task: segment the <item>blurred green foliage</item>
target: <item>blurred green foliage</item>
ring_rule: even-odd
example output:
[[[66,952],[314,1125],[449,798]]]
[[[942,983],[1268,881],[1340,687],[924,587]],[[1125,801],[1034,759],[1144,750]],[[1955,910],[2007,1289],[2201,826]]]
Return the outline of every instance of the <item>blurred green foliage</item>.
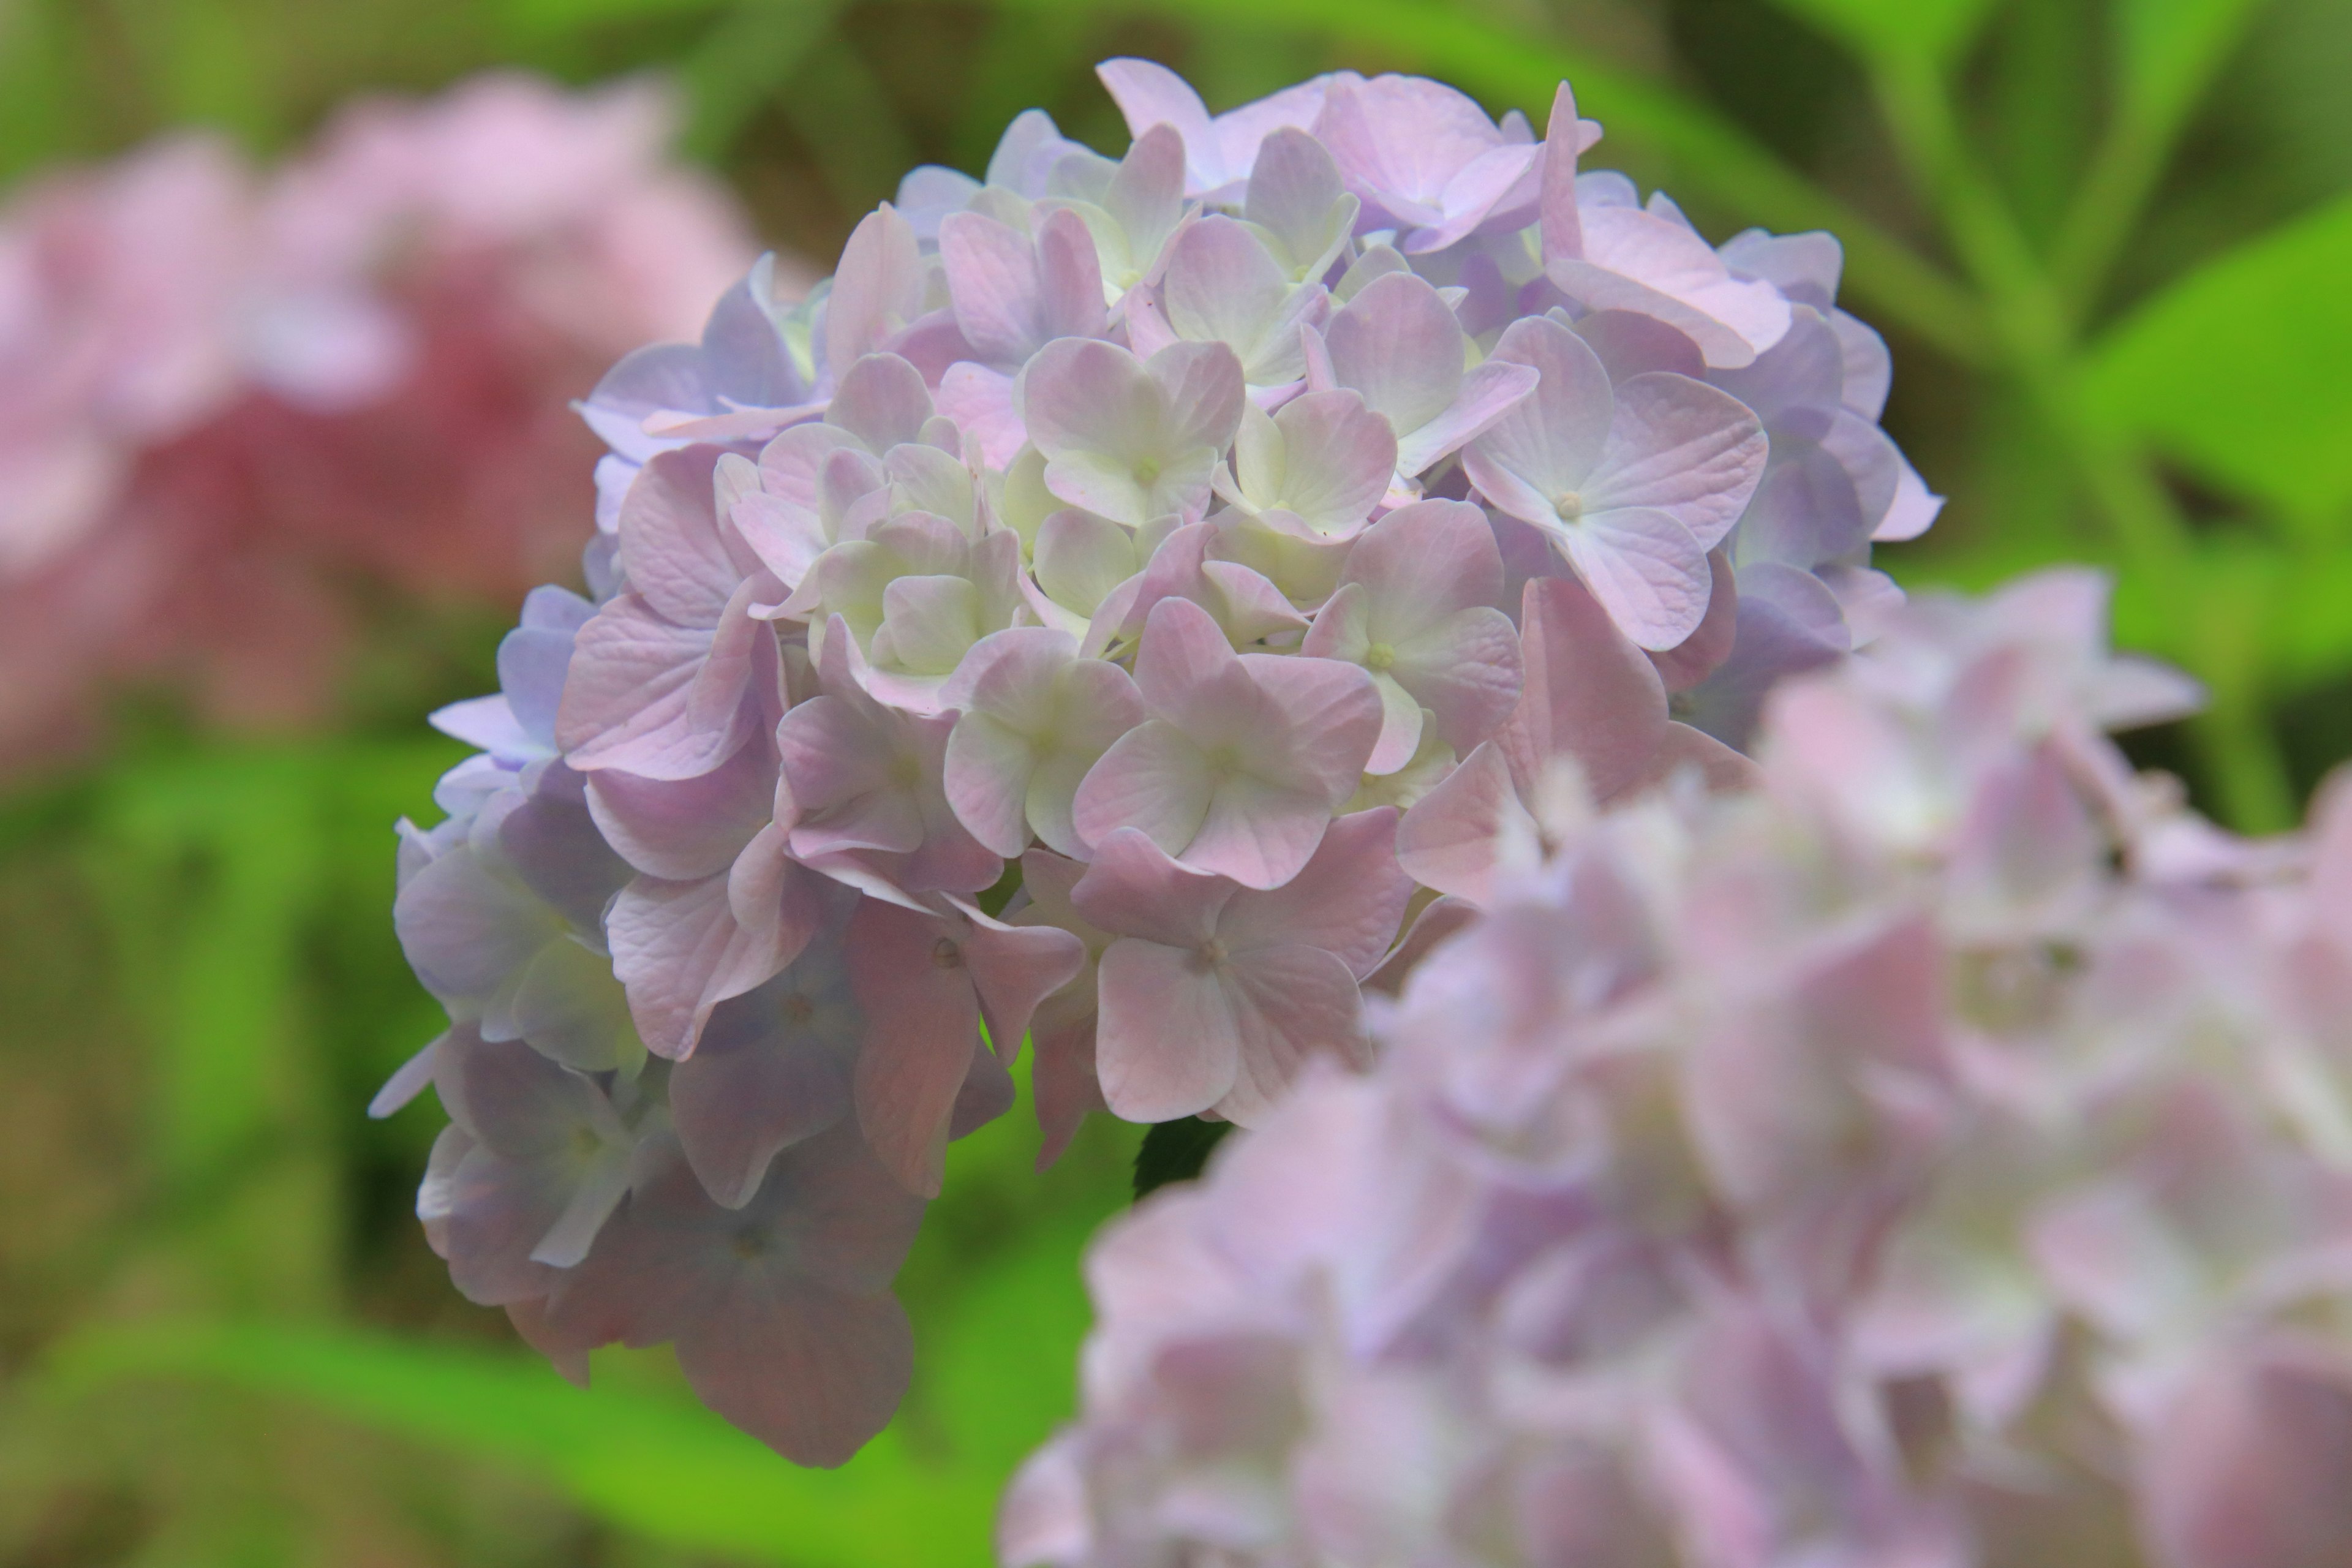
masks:
[[[1849,302],[1889,332],[1898,370],[1888,426],[1952,505],[1927,540],[1881,553],[1906,583],[1979,584],[2047,560],[2094,559],[2117,570],[2123,639],[2187,665],[2213,689],[2209,717],[2141,744],[2240,826],[2274,827],[2352,743],[2352,7],[2338,0],[0,0],[0,183],[194,120],[280,152],[356,89],[429,90],[488,65],[521,65],[578,82],[656,67],[681,83],[687,148],[730,176],[774,242],[820,263],[915,161],[978,167],[1012,113],[1040,103],[1077,136],[1114,147],[1124,134],[1087,68],[1114,52],[1167,59],[1220,108],[1333,66],[1423,70],[1539,118],[1562,74],[1610,134],[1600,160],[1670,188],[1705,226],[1832,227],[1847,244]],[[1123,1199],[1134,1131],[1099,1124],[1044,1179],[1024,1110],[956,1148],[949,1184],[904,1280],[921,1341],[921,1382],[898,1424],[842,1472],[796,1472],[698,1411],[662,1353],[598,1355],[594,1393],[573,1392],[450,1290],[404,1210],[435,1119],[420,1110],[375,1126],[359,1113],[377,1081],[438,1026],[390,934],[391,819],[427,812],[430,781],[456,752],[422,726],[431,706],[488,688],[499,606],[385,636],[344,722],[329,734],[226,737],[141,708],[113,753],[0,798],[0,1565],[979,1563],[1003,1477],[1069,1406],[1084,1302],[1074,1263],[1091,1226]]]

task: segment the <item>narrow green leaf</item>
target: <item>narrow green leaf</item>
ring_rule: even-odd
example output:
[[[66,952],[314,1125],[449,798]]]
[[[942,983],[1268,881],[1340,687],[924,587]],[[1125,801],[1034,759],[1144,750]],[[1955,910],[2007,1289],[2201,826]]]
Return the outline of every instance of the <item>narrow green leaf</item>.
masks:
[[[725,0],[504,0],[505,20],[529,32],[555,33],[598,25],[718,10]],[[779,5],[792,5],[794,0],[778,0]]]
[[[2122,113],[2137,123],[2168,132],[2199,98],[2213,73],[2226,61],[2231,47],[2264,0],[2117,0],[2115,16],[2117,49],[2118,85]]]
[[[2105,334],[2087,358],[2084,388],[2093,408],[2226,489],[2305,514],[2328,513],[2352,501],[2352,378],[2343,372],[2352,352],[2352,198],[2347,196],[2241,247],[2172,285]]]
[[[833,27],[843,0],[739,0],[733,9],[711,28],[686,61],[682,73],[692,116],[682,143],[688,154],[711,160],[723,156],[752,117],[784,91]]]
[[[1867,59],[1899,58],[1947,65],[1958,58],[1974,39],[1991,6],[1991,0],[1776,0],[1781,8],[1800,16]]]
[[[509,1464],[562,1489],[594,1512],[646,1535],[688,1549],[730,1552],[800,1568],[868,1568],[877,1563],[985,1563],[997,1478],[919,1464],[889,1432],[837,1471],[800,1470],[696,1406],[647,1393],[602,1386],[587,1393],[567,1386],[542,1364],[516,1356],[411,1342],[357,1329],[268,1324],[182,1322],[89,1328],[62,1345],[47,1363],[40,1391],[66,1398],[124,1382],[158,1377],[194,1379],[264,1395],[287,1397],[447,1450]]]

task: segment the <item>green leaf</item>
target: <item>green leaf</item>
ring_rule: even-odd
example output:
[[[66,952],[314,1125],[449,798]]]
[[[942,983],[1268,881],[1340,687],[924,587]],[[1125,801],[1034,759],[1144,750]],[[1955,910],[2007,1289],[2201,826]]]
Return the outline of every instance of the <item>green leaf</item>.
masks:
[[[718,10],[725,0],[505,0],[505,19],[525,31],[550,33],[614,22],[628,22],[648,17],[675,16]],[[780,6],[792,4],[793,0],[776,0]]]
[[[1800,16],[1869,60],[1897,58],[1948,65],[1971,44],[1991,6],[1991,0],[1776,0],[1781,8]]]
[[[412,1342],[357,1329],[236,1322],[179,1322],[89,1328],[64,1343],[49,1359],[38,1392],[67,1398],[129,1381],[163,1377],[198,1380],[265,1395],[286,1397],[446,1450],[509,1464],[554,1485],[601,1516],[667,1543],[807,1568],[871,1568],[872,1563],[983,1564],[999,1477],[923,1465],[888,1431],[837,1471],[800,1470],[709,1414],[680,1400],[614,1386],[576,1391],[541,1363],[511,1355]]]
[[[1002,1479],[1076,1410],[1078,1352],[1091,1318],[1078,1264],[1095,1225],[1085,1214],[1031,1217],[1016,1247],[969,1281],[935,1334],[919,1337],[922,1397],[935,1409],[960,1464]]]
[[[1150,1128],[1139,1151],[1133,1169],[1133,1194],[1139,1201],[1165,1184],[1198,1179],[1213,1152],[1232,1129],[1233,1123],[1221,1121],[1207,1121],[1196,1116],[1154,1124]]]
[[[2121,111],[2137,124],[2168,131],[2190,107],[2216,69],[2226,61],[2231,46],[2263,0],[2117,0],[2115,20]]]
[[[2169,287],[2105,334],[2087,358],[2083,389],[2097,415],[2146,438],[2221,487],[2307,515],[2331,512],[2352,498],[2352,197],[2345,197],[2233,250]]]

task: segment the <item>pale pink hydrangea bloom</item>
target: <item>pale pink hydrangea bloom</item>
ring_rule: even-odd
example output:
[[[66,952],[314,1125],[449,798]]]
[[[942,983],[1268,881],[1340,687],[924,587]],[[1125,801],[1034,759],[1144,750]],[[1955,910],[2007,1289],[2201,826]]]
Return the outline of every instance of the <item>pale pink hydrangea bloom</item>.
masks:
[[[1000,1542],[1007,1564],[1503,1563],[1990,1568],[2088,1562],[2165,1568],[2315,1568],[2352,1560],[2352,788],[2324,795],[2308,835],[2268,845],[2236,842],[2184,813],[2168,781],[2134,777],[2104,730],[2179,715],[2196,697],[2185,680],[2105,651],[2103,584],[2088,573],[2046,573],[1979,603],[1919,602],[1855,659],[1781,687],[1767,704],[1753,789],[1710,795],[1684,778],[1598,806],[1572,749],[1538,774],[1481,894],[1487,912],[1432,951],[1378,1016],[1370,1077],[1318,1068],[1195,1184],[1165,1190],[1101,1236],[1087,1262],[1098,1324],[1084,1352],[1084,1415],[1030,1461],[1005,1502]]]
[[[1576,172],[1599,132],[1562,93],[1544,136],[1433,81],[1339,73],[1216,117],[1160,66],[1122,59],[1100,70],[1135,137],[1117,160],[1075,145],[1036,110],[1013,122],[982,179],[923,169],[852,233],[834,277],[791,303],[765,262],[720,298],[698,339],[636,349],[581,409],[604,442],[593,614],[570,623],[560,696],[531,698],[533,751],[471,765],[451,824],[419,836],[402,932],[460,1031],[538,1050],[556,1114],[608,1103],[635,1152],[617,1206],[604,1163],[566,1215],[611,1218],[626,1268],[595,1247],[552,1278],[548,1248],[463,1239],[445,1165],[522,1184],[486,1205],[538,1223],[552,1176],[518,1154],[475,1158],[464,1119],[423,1200],[455,1268],[497,1277],[520,1329],[571,1367],[589,1342],[676,1336],[698,1386],[760,1385],[713,1402],[796,1459],[833,1462],[873,1432],[903,1378],[868,1273],[782,1298],[767,1350],[742,1319],[686,1302],[722,1212],[887,1215],[939,1192],[946,1144],[1012,1103],[1011,1065],[1034,1037],[1035,1103],[1051,1158],[1088,1111],[1265,1124],[1303,1075],[1373,1063],[1372,1008],[1560,836],[1569,767],[1597,799],[1748,786],[1753,764],[1685,718],[1728,717],[1785,668],[1867,641],[1897,595],[1866,566],[1868,538],[1925,523],[1875,420],[1884,347],[1834,308],[1835,242],[1750,236],[1718,253],[1660,200],[1636,209],[1622,179]],[[1724,1303],[1725,1394],[1691,1428],[1691,1479],[1817,1348],[1746,1303]],[[499,826],[559,787],[601,834],[602,920],[568,925]],[[596,1012],[646,1057],[592,1063],[521,1002],[553,942],[610,960]],[[1216,1388],[1286,1385],[1243,1350],[1184,1372],[1213,1415]],[[1181,1504],[1234,1517],[1286,1504],[1223,1470]],[[1441,1394],[1411,1381],[1363,1390],[1365,1441],[1418,1431],[1370,1416]],[[1748,630],[1747,582],[1797,607],[1811,642]],[[1396,1331],[1411,1304],[1366,1273],[1361,1310]],[[1620,942],[1641,889],[1626,889],[1589,923]],[[628,1275],[669,1265],[659,1228],[683,1226],[674,1284]],[[1334,1489],[1364,1481],[1338,1447],[1322,1464]],[[839,1331],[840,1362],[811,1363],[812,1334]],[[1627,981],[1601,963],[1575,984],[1596,995]],[[1374,1457],[1406,1478],[1426,1464],[1407,1447]],[[396,1079],[386,1105],[437,1070],[431,1058]]]
[[[92,731],[106,685],[128,679],[180,686],[216,716],[252,722],[313,717],[333,701],[354,576],[415,598],[511,597],[563,563],[575,548],[594,447],[562,409],[613,355],[646,337],[687,330],[752,253],[741,217],[716,185],[664,157],[671,114],[662,95],[640,84],[572,94],[525,77],[478,79],[431,102],[366,101],[340,114],[312,148],[265,174],[215,138],[179,136],[100,169],[44,180],[0,208],[0,750],[17,763]]]

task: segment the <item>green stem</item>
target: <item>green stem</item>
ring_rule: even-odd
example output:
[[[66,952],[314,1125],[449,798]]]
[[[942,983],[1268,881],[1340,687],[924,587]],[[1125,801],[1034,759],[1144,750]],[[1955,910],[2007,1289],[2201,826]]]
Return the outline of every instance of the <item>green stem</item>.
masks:
[[[2090,312],[2167,165],[2170,140],[2140,124],[2127,110],[2119,116],[2097,148],[2053,251],[2052,271],[2071,321],[2079,324]]]
[[[1875,80],[1882,109],[1916,177],[1935,202],[1955,251],[1982,293],[2008,368],[2069,452],[2086,489],[2105,517],[2126,563],[2182,628],[2194,671],[2208,683],[2211,705],[2191,731],[2225,816],[2243,832],[2273,831],[2291,826],[2296,813],[2289,773],[2263,703],[2259,637],[2254,627],[2229,622],[2200,584],[2189,525],[2135,443],[2096,418],[2078,388],[2073,315],[1990,183],[1969,156],[1943,74],[1925,60],[1881,61]]]

